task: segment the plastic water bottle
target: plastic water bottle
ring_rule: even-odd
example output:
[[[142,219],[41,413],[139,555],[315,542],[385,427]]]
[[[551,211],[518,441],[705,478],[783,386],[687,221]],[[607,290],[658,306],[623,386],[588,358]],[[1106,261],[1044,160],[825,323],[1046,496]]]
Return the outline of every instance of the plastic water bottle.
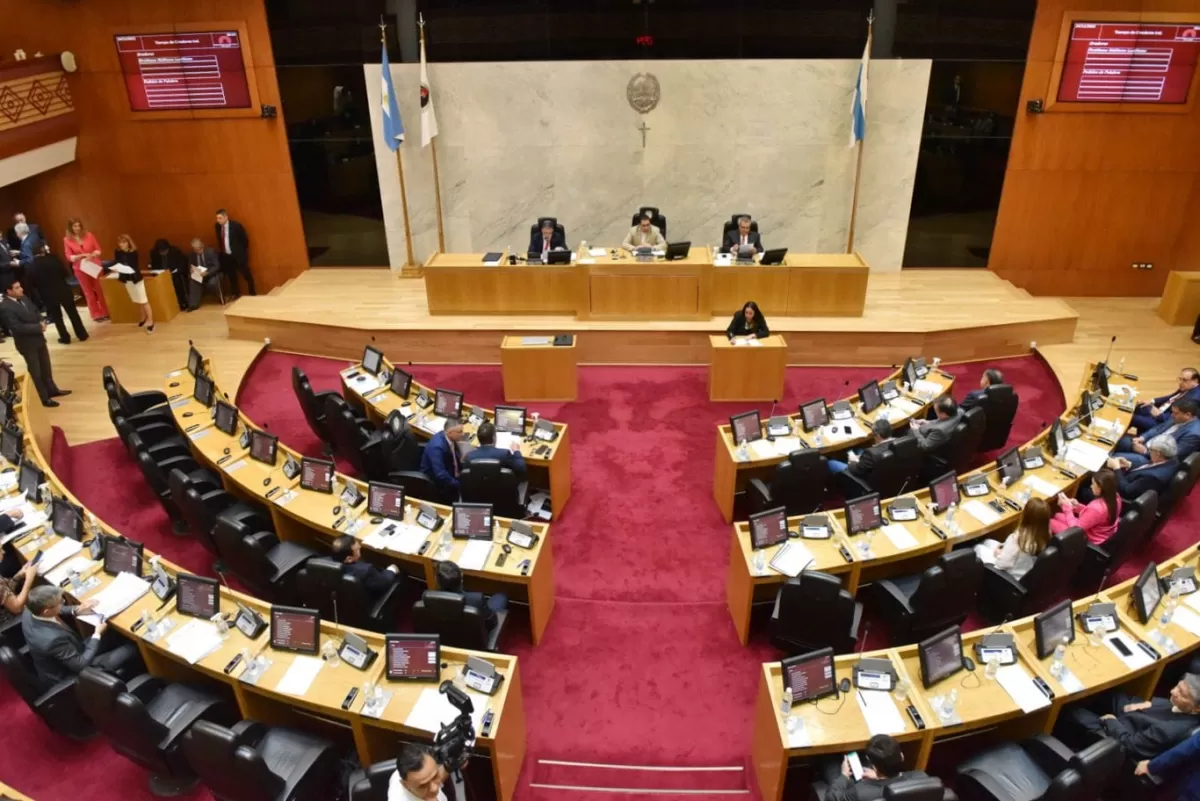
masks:
[[[779,711],[782,717],[786,720],[791,714],[793,703],[793,695],[790,688],[785,688],[780,703]]]
[[[1049,669],[1052,676],[1057,679],[1062,677],[1065,667],[1064,663],[1066,651],[1066,646],[1065,642],[1060,642],[1055,648],[1053,654],[1053,658]]]
[[[953,688],[946,695],[943,700],[943,705],[942,712],[944,718],[949,719],[954,718],[958,699],[958,692],[957,688]]]
[[[753,562],[753,566],[756,573],[761,573],[765,570],[766,564],[765,556],[763,550],[758,550],[754,552]]]
[[[448,530],[443,533],[440,547],[440,551],[443,558],[444,559],[448,557],[452,549],[452,541],[450,532]]]
[[[739,443],[737,451],[737,457],[739,461],[749,461],[749,453],[745,442],[743,441]]]
[[[823,435],[819,427],[815,433],[814,443],[817,448],[823,448],[825,444]]]
[[[78,595],[82,590],[82,583],[79,572],[76,570],[70,570],[69,577],[71,594],[78,599]]]
[[[950,533],[954,536],[958,536],[961,532],[956,520],[957,504],[953,503],[949,506],[946,517],[947,526],[950,530]]]
[[[894,697],[897,702],[904,703],[907,701],[909,692],[909,686],[907,682],[904,678],[898,677],[893,690]]]
[[[1165,626],[1171,622],[1179,601],[1179,589],[1178,585],[1172,585],[1169,593],[1163,604],[1163,608],[1160,618],[1160,625]]]
[[[985,670],[985,678],[993,681],[996,677],[999,666],[999,657],[995,654],[990,654],[987,660]]]

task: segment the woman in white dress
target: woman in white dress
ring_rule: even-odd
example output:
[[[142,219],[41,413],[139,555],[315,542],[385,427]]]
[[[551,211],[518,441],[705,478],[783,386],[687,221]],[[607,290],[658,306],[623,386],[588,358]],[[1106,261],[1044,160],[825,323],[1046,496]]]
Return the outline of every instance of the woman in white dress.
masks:
[[[1049,504],[1044,499],[1032,498],[1026,503],[1019,526],[1001,543],[993,539],[987,539],[975,546],[976,554],[982,562],[1009,573],[1015,579],[1020,580],[1032,567],[1038,554],[1049,544],[1051,537],[1050,527],[1051,511]]]
[[[135,244],[130,236],[126,234],[120,234],[117,239],[117,245],[114,255],[115,262],[131,269],[132,273],[117,271],[119,279],[124,285],[132,302],[141,306],[142,317],[138,327],[144,326],[151,334],[154,330],[154,322],[151,307],[148,300],[143,278],[140,272],[138,252]]]

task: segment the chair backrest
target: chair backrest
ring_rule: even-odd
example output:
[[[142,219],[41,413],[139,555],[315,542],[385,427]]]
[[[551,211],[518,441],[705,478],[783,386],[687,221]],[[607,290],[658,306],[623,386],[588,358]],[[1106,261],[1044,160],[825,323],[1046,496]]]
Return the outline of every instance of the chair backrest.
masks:
[[[318,557],[307,561],[297,575],[296,586],[302,602],[306,607],[319,610],[323,619],[335,620],[351,625],[343,616],[340,597],[338,597],[338,607],[335,614],[334,598],[340,594],[343,578],[343,569],[341,564],[330,558]]]
[[[397,760],[392,759],[375,763],[354,775],[350,784],[348,801],[388,801],[388,786],[392,775],[397,769]]]
[[[909,776],[905,775],[887,784],[884,789],[883,796],[884,801],[943,801],[946,791],[942,782],[939,778],[926,775],[919,775]]]
[[[815,649],[831,645],[838,651],[843,650],[853,623],[855,604],[853,597],[842,588],[841,581],[837,577],[817,571],[805,571],[795,579],[791,579],[782,586],[779,604],[779,624],[786,626],[788,639],[803,643]],[[813,614],[818,608],[821,614]]]
[[[235,504],[235,499],[223,489],[217,488],[202,493],[200,488],[194,485],[188,487],[178,501],[181,514],[189,529],[204,548],[216,556],[220,553],[214,534],[219,514]]]
[[[984,392],[985,430],[979,446],[979,450],[988,451],[998,449],[1006,445],[1017,410],[1019,399],[1012,386],[1004,383],[987,387]]]
[[[1086,553],[1088,540],[1082,528],[1072,527],[1052,536],[1051,544],[1059,553],[1059,568],[1062,576],[1074,576]]]
[[[903,488],[912,489],[918,486],[923,458],[917,438],[912,434],[896,437],[889,441],[888,452],[893,458],[890,462],[884,477],[887,482],[877,485],[873,480],[869,482],[875,490],[881,493],[882,497],[892,497],[899,494]]]
[[[8,646],[0,646],[0,667],[9,683],[21,698],[32,708],[46,688],[44,684],[38,677],[30,661],[23,658],[18,651]]]
[[[909,600],[916,616],[911,624],[915,639],[923,639],[925,632],[934,632],[963,621],[974,607],[982,572],[982,566],[973,550],[968,548],[942,555],[935,564],[925,570],[915,591]]]
[[[828,474],[827,461],[817,449],[803,449],[791,453],[777,468],[771,483],[771,501],[776,505],[782,504],[786,506],[789,515],[806,514],[811,513],[820,506],[824,499]]]
[[[483,651],[487,649],[488,632],[485,618],[481,611],[465,604],[464,597],[460,594],[427,589],[412,609],[412,624],[414,632],[440,635],[443,645]]]
[[[183,738],[183,750],[189,764],[218,801],[272,801],[283,788],[284,780],[270,771],[253,744],[233,730],[206,720],[200,720],[193,724]],[[261,724],[251,724],[251,729],[262,732]]]
[[[638,211],[632,215],[631,225],[637,225],[640,219],[643,214],[648,214],[651,219],[651,224],[659,229],[660,233],[665,237],[667,232],[667,223],[666,218],[662,215],[657,207],[641,206]]]
[[[738,225],[738,219],[743,216],[751,216],[747,213],[743,212],[739,212],[731,215],[730,220],[724,223],[722,234],[722,239],[729,231],[737,229]],[[758,232],[758,222],[752,219],[750,226],[751,232]]]
[[[1039,610],[1044,606],[1043,602],[1057,595],[1061,590],[1064,573],[1062,569],[1063,557],[1057,546],[1053,542],[1048,545],[1035,557],[1033,564],[1018,582],[1025,588],[1026,593],[1022,601],[1022,609]]]
[[[164,765],[158,746],[166,732],[166,728],[149,714],[144,703],[137,697],[127,692],[124,682],[115,676],[97,668],[89,667],[79,673],[76,690],[80,705],[117,752],[148,769],[157,770]]]
[[[565,240],[565,228],[555,217],[545,216],[541,216],[531,225],[530,232],[531,238],[540,231],[542,222],[547,220],[553,223],[556,232],[561,234]]]
[[[160,498],[169,496],[169,487],[165,475],[159,465],[149,453],[139,447],[135,451],[135,457],[145,479],[152,489]],[[140,439],[134,433],[133,440],[140,443]]]
[[[986,429],[986,412],[981,406],[966,410],[959,425],[956,429],[957,439],[952,444],[949,459],[956,472],[964,472],[979,449]],[[960,435],[959,430],[963,429]]]
[[[393,411],[388,415],[381,430],[381,435],[384,446],[384,457],[389,471],[413,471],[419,469],[421,454],[421,445],[404,416],[398,411]]]
[[[483,459],[464,462],[459,476],[460,492],[463,501],[473,503],[491,503],[497,515],[510,517],[519,511],[519,483],[515,474],[511,469],[503,467],[498,460]]]
[[[437,500],[439,494],[436,486],[430,477],[419,471],[398,471],[390,474],[389,478],[391,482],[403,487],[406,497],[431,501]]]
[[[324,424],[334,447],[342,456],[353,463],[360,459],[361,449],[370,440],[371,430],[361,425],[353,410],[344,398],[335,394],[325,396],[324,406],[325,410]],[[354,464],[357,468],[361,469],[361,464]]]
[[[1079,773],[1083,784],[1082,798],[1099,798],[1107,790],[1123,764],[1123,749],[1117,740],[1106,737],[1078,752],[1070,760],[1071,767]]]
[[[1131,540],[1128,547],[1135,549],[1141,546],[1153,526],[1157,513],[1159,501],[1158,492],[1149,489],[1128,504],[1137,508],[1139,515],[1138,525],[1131,534]]]
[[[292,366],[292,386],[307,423],[314,434],[323,440],[326,436],[324,425],[325,410],[318,401],[307,376],[298,366]]]

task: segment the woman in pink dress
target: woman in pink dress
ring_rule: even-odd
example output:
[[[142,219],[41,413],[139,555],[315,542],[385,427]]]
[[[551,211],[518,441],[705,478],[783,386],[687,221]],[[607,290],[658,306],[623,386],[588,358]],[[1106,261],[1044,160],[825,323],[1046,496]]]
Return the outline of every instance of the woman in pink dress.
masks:
[[[67,222],[67,231],[64,240],[64,252],[81,286],[92,319],[97,322],[103,322],[109,320],[109,313],[98,277],[91,277],[80,268],[85,259],[100,265],[101,261],[101,251],[98,241],[93,233],[86,231],[80,219],[71,217]]]
[[[1085,505],[1076,500],[1067,498],[1060,493],[1058,497],[1059,511],[1050,522],[1051,531],[1056,534],[1070,527],[1081,527],[1091,543],[1101,545],[1116,532],[1121,514],[1122,502],[1117,492],[1117,478],[1111,470],[1104,469],[1092,474],[1091,489],[1095,499]]]

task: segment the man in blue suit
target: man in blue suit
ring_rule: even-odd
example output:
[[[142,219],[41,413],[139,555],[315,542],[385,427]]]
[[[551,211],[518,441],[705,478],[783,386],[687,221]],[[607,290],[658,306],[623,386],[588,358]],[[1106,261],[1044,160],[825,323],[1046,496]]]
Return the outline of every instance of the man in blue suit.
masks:
[[[358,539],[350,535],[343,535],[334,540],[332,547],[333,558],[343,564],[343,572],[353,576],[363,585],[373,600],[377,601],[398,580],[399,568],[395,565],[390,565],[384,570],[370,563],[361,560],[361,547]]]
[[[41,239],[39,234],[26,223],[15,224],[14,229],[20,245],[16,255],[21,266],[28,269],[33,265],[35,255],[40,252]]]
[[[968,393],[958,405],[964,411],[983,405],[986,397],[986,388],[1004,383],[1001,371],[994,369],[987,369],[981,376],[979,388]]]
[[[1161,435],[1150,440],[1147,444],[1149,460],[1145,465],[1133,467],[1127,458],[1119,457],[1110,458],[1106,465],[1116,473],[1118,481],[1118,494],[1126,500],[1134,500],[1147,491],[1154,490],[1161,497],[1167,490],[1172,477],[1179,468],[1177,456],[1178,450],[1176,442],[1172,437]],[[1090,490],[1090,482],[1085,482],[1086,486],[1081,487],[1077,496],[1082,503],[1087,503],[1094,499]]]
[[[495,446],[496,436],[496,430],[494,424],[490,422],[484,422],[479,426],[476,435],[480,446],[469,452],[464,458],[464,462],[468,463],[481,460],[494,460],[500,462],[501,466],[510,469],[523,481],[527,471],[527,466],[520,452],[520,446],[515,440],[507,450]]]
[[[446,423],[443,431],[435,435],[425,446],[420,463],[420,470],[432,479],[439,492],[439,500],[444,503],[455,503],[459,497],[459,460],[457,446],[463,435],[462,421],[456,418],[449,418]]]
[[[1152,402],[1140,404],[1132,417],[1131,424],[1138,432],[1143,432],[1170,419],[1170,406],[1176,399],[1187,398],[1200,404],[1200,372],[1193,368],[1182,368],[1177,379],[1178,387],[1176,392],[1156,398]]]
[[[1148,776],[1159,781],[1181,770],[1187,770],[1174,789],[1179,794],[1173,797],[1178,801],[1200,801],[1200,731],[1153,759],[1139,761],[1135,768],[1135,776]]]
[[[1182,460],[1192,453],[1200,449],[1200,422],[1195,418],[1200,405],[1190,399],[1182,398],[1171,403],[1171,419],[1155,426],[1136,437],[1124,436],[1118,442],[1113,457],[1126,460],[1130,467],[1139,467],[1148,463],[1150,459],[1146,443],[1161,435],[1167,436],[1175,441],[1178,459]]]

